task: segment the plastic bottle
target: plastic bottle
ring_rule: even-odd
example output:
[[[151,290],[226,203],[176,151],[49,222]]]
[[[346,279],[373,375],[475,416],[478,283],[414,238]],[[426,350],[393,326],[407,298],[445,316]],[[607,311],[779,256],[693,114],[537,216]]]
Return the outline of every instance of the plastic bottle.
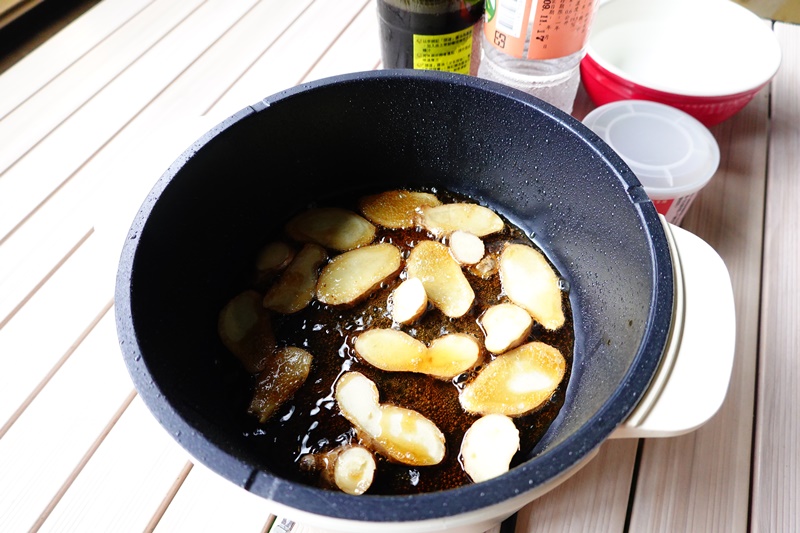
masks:
[[[597,5],[597,0],[486,0],[485,18],[481,43],[481,57],[477,77],[493,80],[524,91],[550,103],[568,113],[572,112],[572,107],[580,80],[579,65],[582,58],[590,27]]]
[[[477,61],[480,51],[480,30],[484,7],[484,0],[377,0],[383,68],[408,68],[428,70],[440,70],[473,75],[477,74]]]

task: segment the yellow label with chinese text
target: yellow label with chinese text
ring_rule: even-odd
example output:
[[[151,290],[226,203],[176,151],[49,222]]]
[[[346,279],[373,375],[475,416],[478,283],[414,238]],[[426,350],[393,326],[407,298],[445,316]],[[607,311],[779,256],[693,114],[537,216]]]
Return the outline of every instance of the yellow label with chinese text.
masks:
[[[413,68],[421,70],[437,70],[465,74],[469,74],[472,50],[472,38],[473,28],[469,27],[463,30],[448,34],[436,35],[423,35],[413,34]]]

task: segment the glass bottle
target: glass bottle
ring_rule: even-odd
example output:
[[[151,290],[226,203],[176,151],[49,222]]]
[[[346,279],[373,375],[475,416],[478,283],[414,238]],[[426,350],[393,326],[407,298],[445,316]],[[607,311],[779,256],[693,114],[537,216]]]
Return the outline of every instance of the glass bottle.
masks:
[[[533,94],[570,114],[580,80],[579,65],[583,55],[590,27],[597,5],[597,0],[487,0],[485,18],[481,41],[481,55],[478,76],[505,84]]]
[[[428,70],[438,70],[477,75],[477,61],[480,49],[479,38],[481,22],[484,8],[484,0],[377,0],[383,68],[408,68]]]

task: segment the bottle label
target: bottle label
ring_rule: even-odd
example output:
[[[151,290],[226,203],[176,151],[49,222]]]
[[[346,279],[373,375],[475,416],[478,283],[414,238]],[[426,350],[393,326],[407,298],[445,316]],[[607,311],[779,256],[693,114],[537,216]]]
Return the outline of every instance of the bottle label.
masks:
[[[474,29],[470,27],[453,33],[438,35],[413,35],[413,68],[421,70],[437,70],[465,74],[469,74],[473,43],[472,34]]]
[[[484,30],[486,39],[496,48],[513,57],[533,59],[553,59],[570,55],[580,51],[585,45],[594,11],[595,0],[486,0]]]

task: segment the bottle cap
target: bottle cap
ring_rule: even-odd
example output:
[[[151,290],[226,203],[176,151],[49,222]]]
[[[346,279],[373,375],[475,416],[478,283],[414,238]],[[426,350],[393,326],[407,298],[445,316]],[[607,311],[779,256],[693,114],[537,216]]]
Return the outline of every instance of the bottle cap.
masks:
[[[671,200],[694,195],[707,184],[718,168],[720,156],[718,144],[709,130],[693,117],[682,111],[667,105],[643,100],[623,100],[604,105],[592,111],[584,118],[583,123],[593,131],[621,156],[638,178],[651,200]]]

